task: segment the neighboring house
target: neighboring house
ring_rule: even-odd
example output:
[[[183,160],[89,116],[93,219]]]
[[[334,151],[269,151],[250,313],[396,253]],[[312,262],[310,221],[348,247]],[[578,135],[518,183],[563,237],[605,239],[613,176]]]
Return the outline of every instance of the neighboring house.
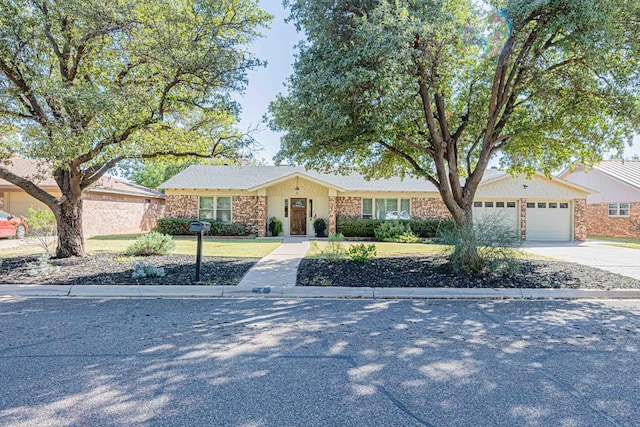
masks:
[[[598,193],[587,196],[587,231],[589,235],[629,238],[640,238],[640,160],[606,160],[598,163],[591,169],[586,169],[581,165],[576,165],[571,169],[565,171],[559,176],[563,179],[598,190]]]
[[[108,176],[104,176],[98,182],[85,192],[83,199],[83,231],[85,236],[138,233],[149,230],[155,226],[157,219],[164,215],[164,194],[147,188],[129,183],[123,180]],[[60,197],[61,193],[52,176],[49,168],[43,163],[35,160],[12,157],[6,165],[3,161],[2,166],[20,176],[34,180],[38,186],[56,197]],[[0,209],[17,216],[25,216],[29,207],[39,210],[46,207],[43,203],[34,198],[18,187],[0,178]]]
[[[446,219],[450,216],[435,186],[425,180],[408,178],[403,180],[396,178],[377,180],[367,180],[359,174],[342,175],[324,174],[290,166],[191,166],[161,185],[166,192],[165,216],[170,217],[214,219],[224,222],[238,222],[246,224],[254,233],[265,237],[268,218],[275,217],[283,221],[284,235],[313,235],[312,221],[315,217],[328,219],[329,233],[335,233],[337,218],[375,218],[384,219],[409,217],[419,219]],[[586,236],[585,210],[586,198],[592,190],[558,179],[552,179],[536,174],[528,180],[523,177],[512,177],[504,172],[496,170],[487,170],[477,193],[474,211],[475,219],[490,214],[498,215],[509,225],[520,232],[521,238],[532,240],[584,240]]]

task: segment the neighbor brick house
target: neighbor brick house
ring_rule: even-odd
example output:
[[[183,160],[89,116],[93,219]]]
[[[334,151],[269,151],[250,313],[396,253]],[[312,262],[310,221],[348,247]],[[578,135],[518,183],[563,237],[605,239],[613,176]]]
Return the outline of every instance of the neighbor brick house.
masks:
[[[111,176],[105,176],[83,194],[83,230],[85,237],[97,235],[122,234],[138,233],[148,231],[155,226],[157,219],[164,215],[164,194]],[[45,163],[34,160],[14,157],[8,159],[8,163],[1,165],[17,175],[34,180],[38,186],[56,197],[60,197],[61,193],[51,174],[50,168]],[[29,207],[39,210],[47,207],[43,203],[29,195],[22,189],[0,178],[0,209],[17,216],[26,216]]]
[[[587,233],[591,235],[627,238],[640,238],[640,160],[606,160],[595,164],[590,170],[580,165],[575,165],[561,174],[561,178],[574,183],[592,188],[598,192],[587,197]]]
[[[315,217],[327,219],[330,234],[336,231],[336,221],[341,218],[367,218],[390,219],[397,218],[446,219],[450,216],[435,186],[423,179],[405,178],[369,180],[358,174],[341,175],[325,174],[289,166],[190,166],[161,185],[166,193],[165,217],[214,219],[224,222],[241,222],[259,236],[266,236],[268,218],[275,217],[283,221],[284,235],[314,235],[312,222]],[[549,178],[537,174],[528,179],[523,176],[513,177],[502,171],[487,170],[477,192],[473,217],[478,218],[492,214],[499,215],[502,221],[519,232],[522,239],[537,240],[584,240],[586,236],[585,208],[587,196],[593,192],[584,187],[555,178]]]

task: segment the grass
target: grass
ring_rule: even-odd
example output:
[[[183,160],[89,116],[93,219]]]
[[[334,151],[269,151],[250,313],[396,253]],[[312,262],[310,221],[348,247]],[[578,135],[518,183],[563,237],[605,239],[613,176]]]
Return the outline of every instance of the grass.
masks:
[[[592,236],[588,236],[589,239],[598,240],[609,242],[608,245],[613,246],[623,247],[635,249],[640,249],[640,238],[620,238],[601,236]]]
[[[267,255],[280,245],[282,241],[276,240],[223,239],[205,238],[203,242],[203,256],[217,257],[260,258]],[[139,235],[120,235],[118,236],[98,236],[85,239],[85,250],[89,253],[107,252],[112,253],[124,253],[127,247],[132,244]],[[0,254],[0,258],[5,257],[25,256],[43,253],[43,249],[36,245],[21,245],[15,248],[3,249]],[[176,248],[173,254],[180,255],[196,255],[197,238],[185,237],[175,237]]]
[[[363,242],[366,244],[375,243],[377,256],[379,258],[399,256],[417,256],[438,255],[450,252],[450,246],[442,245],[432,245],[418,243],[414,244],[406,243],[368,242]],[[311,258],[318,257],[321,251],[325,249],[328,243],[324,241],[312,241],[306,257]],[[362,242],[344,242],[345,249],[354,244],[364,243]]]

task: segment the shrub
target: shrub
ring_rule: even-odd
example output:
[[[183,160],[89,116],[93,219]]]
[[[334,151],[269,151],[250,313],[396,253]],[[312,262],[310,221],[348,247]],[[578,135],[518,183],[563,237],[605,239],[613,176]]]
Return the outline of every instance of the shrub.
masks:
[[[191,219],[179,218],[159,218],[153,231],[157,232],[161,234],[173,235],[188,235],[193,234],[188,231],[190,222],[194,220]]]
[[[373,231],[377,240],[381,241],[394,242],[401,235],[411,230],[409,224],[405,225],[405,224],[399,221],[385,221],[377,228]]]
[[[246,227],[244,223],[235,222],[237,223],[221,224],[220,231],[218,235],[225,236],[246,236]],[[213,229],[213,223],[212,225],[212,231]]]
[[[516,274],[520,267],[517,258],[519,252],[518,248],[521,244],[518,234],[513,228],[504,224],[500,217],[495,215],[485,217],[462,229],[457,229],[443,236],[442,242],[454,246],[454,250],[449,259],[450,267],[454,273],[470,275],[482,273],[497,276],[506,276]],[[472,251],[477,250],[477,257]]]
[[[283,231],[283,227],[282,223],[279,219],[275,217],[271,217],[269,223],[268,227],[272,234],[272,236],[279,236]]]
[[[320,252],[320,256],[331,262],[335,262],[345,257],[345,250],[343,244],[344,240],[345,240],[343,235],[338,233],[339,234],[329,234],[329,242],[325,250]]]
[[[391,222],[399,222],[403,224],[408,224],[415,235],[424,238],[431,238],[438,237],[445,233],[452,232],[455,228],[455,222],[448,220],[433,219],[427,220],[411,219],[413,220],[395,220]],[[356,237],[375,238],[375,229],[380,227],[384,223],[388,221],[373,219],[338,219],[337,224],[337,231],[343,234],[347,237]]]
[[[28,239],[36,243],[45,250],[50,257],[53,253],[57,237],[57,223],[53,212],[47,208],[36,211],[31,207],[29,207],[25,219],[28,225],[29,231]]]
[[[367,262],[371,262],[376,255],[376,246],[373,244],[354,244],[349,247],[347,254],[353,261],[365,263]]]
[[[162,267],[157,267],[152,263],[146,263],[141,261],[139,262],[135,262],[134,267],[132,274],[132,278],[135,279],[151,277],[162,277],[166,276],[166,270]]]
[[[422,242],[422,239],[414,234],[411,230],[410,227],[408,230],[401,234],[390,240],[387,241],[390,241],[400,243],[418,243]]]
[[[171,252],[175,249],[175,243],[171,236],[155,232],[151,232],[141,236],[132,244],[126,249],[126,254],[130,256],[143,256],[167,254]]]
[[[324,237],[327,228],[327,224],[325,220],[322,218],[318,218],[313,221],[313,225],[316,236],[317,237]]]
[[[27,273],[30,277],[37,277],[54,273],[59,271],[59,267],[52,265],[49,261],[49,257],[47,254],[43,254],[38,257],[38,261],[34,264],[29,266]]]

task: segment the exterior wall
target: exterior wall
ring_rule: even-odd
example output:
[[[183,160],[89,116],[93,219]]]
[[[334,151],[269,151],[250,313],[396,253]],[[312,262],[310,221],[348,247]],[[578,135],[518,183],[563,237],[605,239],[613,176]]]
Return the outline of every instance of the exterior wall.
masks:
[[[1,208],[14,216],[26,216],[30,207],[36,210],[41,210],[48,207],[43,203],[24,192],[13,191],[4,192],[4,208]],[[53,194],[58,198],[61,194]]]
[[[362,218],[362,197],[336,197],[336,212],[337,218]]]
[[[336,232],[337,207],[337,200],[336,202],[337,197],[333,196],[329,196],[329,215],[328,234],[335,234]]]
[[[446,206],[441,198],[430,197],[428,198],[411,198],[411,217],[418,219],[450,219],[452,218]]]
[[[232,198],[231,217],[233,222],[238,222],[246,224],[248,228],[247,232],[256,234],[260,237],[266,236],[266,197],[262,196],[233,196]]]
[[[198,195],[193,195],[167,194],[166,198],[165,213],[165,217],[187,218],[192,219],[197,219],[199,210],[198,201]]]
[[[563,200],[583,198],[587,197],[587,193],[577,189],[568,186],[558,179],[552,179],[537,175],[532,176],[529,180],[523,175],[515,177],[506,177],[484,185],[480,186],[476,194],[476,199],[501,199],[508,198],[512,199],[545,200]]]
[[[608,212],[608,203],[590,204],[586,205],[586,214],[587,234],[592,235],[626,238],[640,238],[640,202],[630,203],[630,217],[609,217]]]
[[[640,202],[640,190],[617,180],[595,169],[587,172],[582,169],[578,169],[566,173],[562,176],[566,180],[598,191],[598,193],[587,196],[587,204],[597,204],[609,202]]]
[[[128,197],[108,196],[102,195],[98,197],[91,195],[83,199],[83,232],[86,237],[98,235],[123,234],[131,234],[149,231],[155,226],[158,219],[164,216],[164,201],[152,198],[150,203],[144,203],[144,199]]]
[[[520,237],[522,241],[526,240],[527,217],[527,210],[526,206],[527,202],[527,199],[520,199]]]
[[[573,235],[573,240],[578,241],[585,241],[587,237],[587,229],[586,206],[586,199],[575,199],[573,205],[574,205],[573,222],[574,226]]]
[[[4,210],[4,192],[0,192],[0,210]]]

